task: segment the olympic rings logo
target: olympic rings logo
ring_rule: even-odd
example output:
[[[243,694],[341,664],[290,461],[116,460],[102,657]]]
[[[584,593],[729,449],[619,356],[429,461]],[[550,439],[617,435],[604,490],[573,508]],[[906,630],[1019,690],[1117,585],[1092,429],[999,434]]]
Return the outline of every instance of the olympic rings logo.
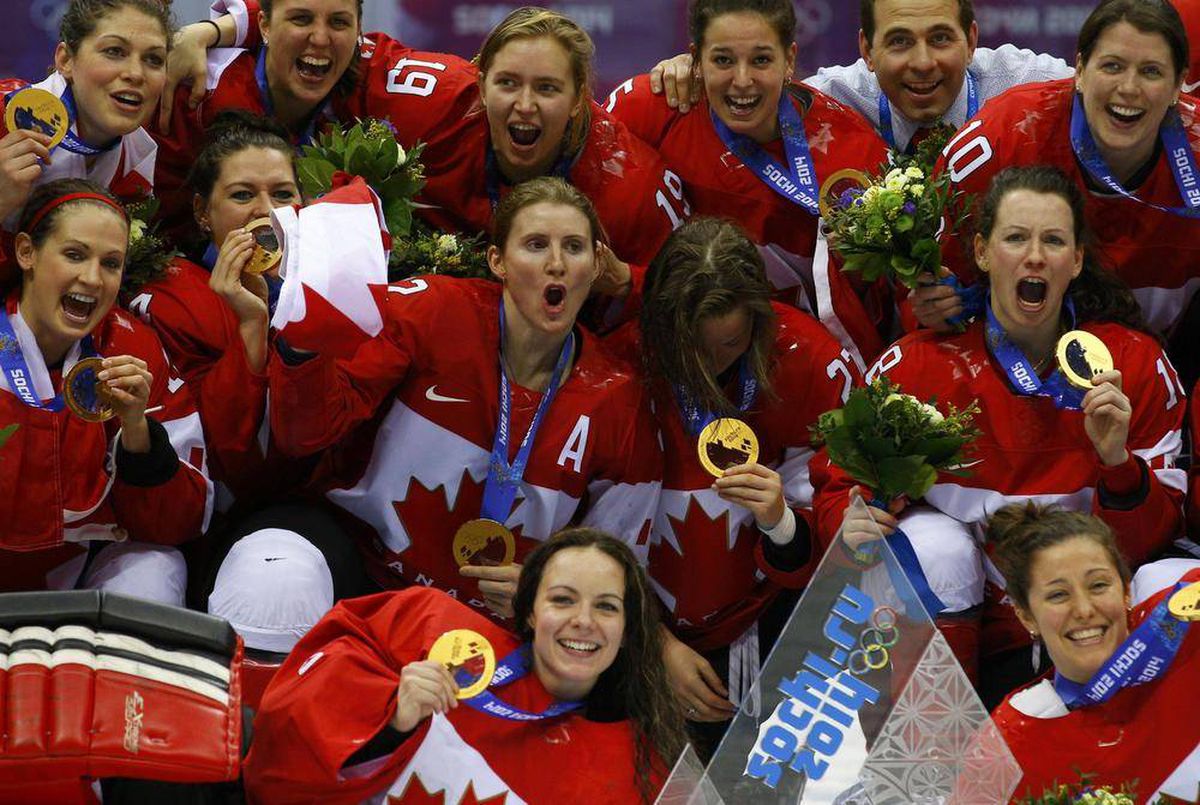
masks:
[[[850,653],[847,666],[851,673],[860,676],[874,670],[879,670],[888,666],[890,659],[889,649],[899,641],[900,633],[897,623],[899,614],[891,607],[883,605],[875,608],[870,620],[871,625],[862,631],[859,638],[859,648]]]

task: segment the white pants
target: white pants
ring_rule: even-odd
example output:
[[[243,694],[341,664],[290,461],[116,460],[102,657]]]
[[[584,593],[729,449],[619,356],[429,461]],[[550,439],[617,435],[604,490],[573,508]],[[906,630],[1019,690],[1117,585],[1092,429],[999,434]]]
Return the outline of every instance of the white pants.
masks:
[[[186,563],[180,551],[172,547],[134,541],[112,542],[100,549],[79,586],[88,589],[97,589],[175,606],[184,606],[187,581]],[[74,589],[86,559],[86,554],[81,554],[46,573],[47,589],[62,591]]]

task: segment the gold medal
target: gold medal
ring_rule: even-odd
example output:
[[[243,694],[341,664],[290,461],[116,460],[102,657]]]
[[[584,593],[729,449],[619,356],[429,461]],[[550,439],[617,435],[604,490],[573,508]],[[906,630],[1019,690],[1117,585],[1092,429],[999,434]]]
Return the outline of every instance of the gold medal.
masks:
[[[63,382],[63,396],[68,407],[75,415],[88,422],[104,422],[116,414],[110,404],[111,400],[107,387],[97,379],[97,373],[103,368],[102,359],[98,357],[89,357],[78,361],[65,376]]]
[[[51,138],[49,148],[53,149],[63,140],[69,128],[70,122],[67,110],[60,98],[45,90],[31,87],[18,91],[8,100],[5,110],[5,123],[9,131],[22,129],[43,133]]]
[[[737,418],[719,418],[705,426],[699,435],[697,444],[700,463],[709,473],[718,478],[722,476],[725,469],[738,465],[757,462],[759,453],[758,440],[749,425]]]
[[[846,168],[838,171],[829,176],[820,188],[818,201],[820,214],[824,218],[828,218],[832,210],[838,205],[841,195],[848,190],[857,189],[865,189],[871,185],[871,178],[862,171],[851,168]]]
[[[1056,349],[1056,356],[1059,368],[1070,383],[1078,388],[1086,390],[1093,388],[1092,379],[1096,375],[1112,370],[1114,366],[1112,357],[1106,346],[1097,336],[1085,331],[1074,330],[1066,333],[1059,339]]]
[[[1195,582],[1175,592],[1169,599],[1168,606],[1170,614],[1179,620],[1192,622],[1200,621],[1200,582]]]
[[[281,258],[280,246],[269,217],[264,217],[248,223],[245,228],[253,234],[256,245],[251,256],[243,269],[243,273],[254,274],[262,274],[276,266]]]
[[[468,699],[484,691],[491,682],[496,666],[496,659],[494,650],[486,638],[470,629],[455,629],[442,634],[429,649],[427,659],[443,664],[450,672],[459,686],[458,699]]]
[[[515,558],[516,547],[515,538],[511,531],[499,522],[484,518],[478,518],[463,523],[457,530],[452,543],[454,558],[460,567],[470,565],[503,566],[512,564]]]

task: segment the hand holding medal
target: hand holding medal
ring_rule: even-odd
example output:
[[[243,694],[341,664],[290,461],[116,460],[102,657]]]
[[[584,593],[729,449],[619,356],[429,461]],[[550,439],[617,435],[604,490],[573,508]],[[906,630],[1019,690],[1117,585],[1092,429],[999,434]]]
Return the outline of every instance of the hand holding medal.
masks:
[[[1087,391],[1082,400],[1085,430],[1103,464],[1111,467],[1124,463],[1128,458],[1126,447],[1132,411],[1131,402],[1122,389],[1122,375],[1114,366],[1113,358],[1104,343],[1092,333],[1074,329],[1060,337],[1055,352],[1059,370],[1072,386]]]
[[[62,109],[61,126],[53,122],[56,111],[49,111],[50,131],[44,126],[34,124],[34,120],[41,120],[47,113],[39,108],[39,100],[43,94],[62,105],[52,94],[39,90],[25,89],[8,98],[5,108],[5,119],[8,132],[0,141],[0,216],[5,218],[21,209],[29,195],[33,186],[41,177],[45,166],[51,163],[51,151],[61,140],[67,129],[66,110]]]

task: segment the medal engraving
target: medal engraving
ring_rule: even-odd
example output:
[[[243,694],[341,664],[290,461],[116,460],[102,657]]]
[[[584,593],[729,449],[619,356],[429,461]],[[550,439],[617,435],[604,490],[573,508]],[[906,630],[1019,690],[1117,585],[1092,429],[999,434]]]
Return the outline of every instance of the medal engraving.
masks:
[[[280,246],[269,217],[264,217],[251,222],[244,227],[253,234],[256,245],[250,258],[243,269],[243,273],[254,274],[261,274],[274,268],[279,262],[281,258]]]
[[[457,699],[467,699],[482,693],[489,685],[495,672],[496,662],[495,652],[487,639],[474,631],[466,629],[455,629],[447,632],[438,637],[428,652],[427,659],[443,664],[450,672],[459,686]]]
[[[757,438],[750,427],[744,421],[734,418],[719,418],[705,426],[699,435],[697,445],[699,459],[702,466],[715,477],[721,477],[726,469],[738,465],[758,462],[759,446]]]
[[[515,558],[515,536],[503,524],[486,518],[478,518],[466,522],[458,528],[453,539],[452,548],[455,560],[460,567],[469,565],[500,566],[512,564]]]
[[[76,363],[63,379],[63,397],[69,409],[77,416],[89,422],[104,422],[115,415],[107,387],[97,379],[97,374],[103,367],[102,359],[98,357],[88,357]]]
[[[5,110],[5,122],[9,131],[21,129],[42,133],[50,137],[49,148],[53,149],[64,139],[69,127],[69,117],[66,107],[60,98],[45,90],[30,87],[17,92],[8,100]]]
[[[1111,371],[1114,367],[1112,356],[1106,346],[1097,336],[1085,331],[1073,330],[1064,334],[1057,343],[1056,354],[1058,365],[1064,377],[1075,387],[1086,390],[1093,388],[1092,378],[1104,372]]]

